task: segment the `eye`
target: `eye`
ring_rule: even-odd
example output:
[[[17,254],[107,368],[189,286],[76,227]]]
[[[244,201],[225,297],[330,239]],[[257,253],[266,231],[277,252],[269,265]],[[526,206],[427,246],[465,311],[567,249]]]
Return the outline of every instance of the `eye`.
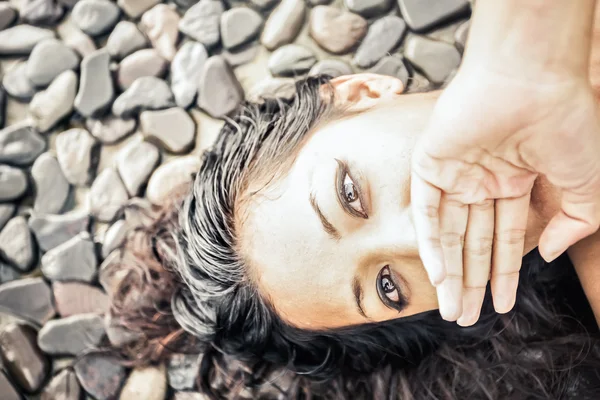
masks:
[[[358,190],[350,176],[346,173],[344,177],[343,186],[343,192],[344,198],[348,205],[358,212],[364,215],[364,211],[358,194]]]
[[[343,208],[352,215],[362,218],[367,219],[368,217],[363,205],[362,197],[359,185],[356,184],[348,170],[347,165],[337,159],[338,164],[337,179],[336,185],[338,194],[338,198]]]
[[[407,299],[402,295],[399,284],[397,283],[396,279],[388,266],[384,266],[380,271],[377,280],[377,291],[381,300],[385,305],[398,311],[402,311],[408,303]]]

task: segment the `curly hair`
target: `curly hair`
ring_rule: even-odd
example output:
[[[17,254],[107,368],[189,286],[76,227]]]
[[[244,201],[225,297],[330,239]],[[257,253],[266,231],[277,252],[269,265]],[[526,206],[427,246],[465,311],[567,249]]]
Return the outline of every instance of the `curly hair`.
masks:
[[[322,89],[328,78],[318,77],[297,83],[297,96],[290,101],[268,100],[261,104],[244,104],[233,118],[227,121],[213,147],[203,154],[202,165],[190,189],[152,217],[152,223],[136,227],[105,264],[102,274],[118,277],[111,289],[112,305],[109,316],[119,327],[135,333],[130,341],[115,349],[136,365],[163,361],[173,353],[189,352],[203,354],[197,384],[210,398],[319,399],[527,399],[600,398],[600,350],[597,327],[570,262],[565,256],[547,266],[535,251],[524,259],[516,307],[503,316],[494,312],[488,290],[479,322],[468,329],[442,320],[437,311],[384,322],[315,331],[296,328],[283,321],[256,287],[239,252],[236,224],[244,208],[239,205],[278,178],[293,162],[306,137],[319,124],[345,114],[334,102],[324,98]]]

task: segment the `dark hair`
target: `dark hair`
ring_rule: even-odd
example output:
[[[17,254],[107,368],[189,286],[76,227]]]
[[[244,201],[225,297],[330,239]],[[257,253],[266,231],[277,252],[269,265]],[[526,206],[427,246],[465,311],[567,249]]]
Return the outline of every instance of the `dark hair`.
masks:
[[[297,96],[291,101],[267,100],[262,104],[244,104],[234,118],[227,121],[213,147],[203,155],[202,166],[184,199],[160,211],[151,224],[138,226],[102,269],[103,275],[116,277],[110,291],[113,302],[109,317],[124,330],[137,332],[133,340],[117,349],[136,364],[161,361],[174,352],[203,353],[198,379],[200,388],[213,398],[439,399],[541,399],[584,398],[582,394],[600,396],[600,349],[593,317],[571,265],[565,257],[547,266],[535,252],[525,260],[520,282],[518,300],[514,310],[503,316],[494,312],[488,292],[479,323],[467,329],[442,320],[436,311],[385,322],[321,331],[306,331],[286,324],[258,292],[239,253],[235,229],[244,196],[253,196],[290,165],[307,135],[317,124],[344,113],[329,99],[323,99],[321,87],[328,82],[326,78],[312,78],[297,84]]]

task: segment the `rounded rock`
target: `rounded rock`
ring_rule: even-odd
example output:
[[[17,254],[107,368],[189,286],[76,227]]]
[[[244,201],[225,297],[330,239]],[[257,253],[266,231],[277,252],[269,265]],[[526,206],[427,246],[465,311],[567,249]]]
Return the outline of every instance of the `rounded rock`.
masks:
[[[141,368],[137,368],[132,371],[125,384],[120,394],[119,400],[164,400],[167,391],[166,372],[164,364],[156,367],[152,366]]]
[[[53,0],[26,0],[21,4],[20,13],[20,17],[22,21],[34,24],[53,24],[62,18],[64,11],[60,4],[58,4]]]
[[[55,376],[41,394],[41,400],[80,400],[81,396],[81,388],[74,372],[65,368]]]
[[[195,143],[196,126],[190,115],[182,108],[177,107],[158,111],[146,111],[140,114],[140,128],[145,137],[150,141],[155,142],[170,152],[178,154],[186,153],[192,149]]]
[[[226,49],[230,49],[238,47],[251,41],[256,38],[259,34],[263,24],[263,19],[260,14],[250,8],[242,7],[237,7],[225,11],[221,16],[221,21],[220,25],[221,33],[221,37],[223,45]]]
[[[370,27],[364,39],[354,55],[353,61],[359,68],[367,68],[372,66],[398,46],[406,31],[406,24],[400,17],[390,15],[382,18],[374,22]]]
[[[298,35],[303,25],[307,7],[304,0],[283,0],[270,15],[265,24],[261,37],[261,42],[267,49],[272,51],[286,44],[292,43]]]
[[[105,400],[117,398],[119,392],[125,379],[126,372],[124,368],[116,357],[100,353],[88,353],[78,359],[74,366],[74,370],[80,383],[84,390],[95,398]]]
[[[0,131],[0,163],[5,163],[20,166],[30,165],[46,148],[46,142],[32,126],[25,124],[15,124]]]
[[[12,383],[6,374],[2,371],[0,371],[0,392],[3,396],[3,400],[22,400],[21,394],[19,392]]]
[[[172,61],[177,51],[176,45],[179,37],[179,32],[178,27],[180,20],[179,14],[173,9],[165,4],[158,4],[144,14],[141,20],[143,29],[159,55],[167,60]]]
[[[176,353],[171,356],[167,365],[167,374],[169,385],[178,391],[192,390],[195,386],[196,378],[199,372],[200,364],[203,357],[199,354],[180,354]]]
[[[224,5],[219,1],[209,0],[199,2],[190,8],[184,15],[179,24],[179,30],[186,35],[208,47],[216,46],[220,40],[220,21],[221,15],[224,11]]]
[[[171,88],[176,102],[179,107],[186,108],[191,106],[198,92],[198,87],[205,62],[208,58],[208,54],[204,45],[192,41],[188,41],[182,45],[176,54],[171,65]]]
[[[0,233],[0,252],[6,260],[21,271],[28,272],[34,265],[37,258],[36,246],[27,222],[23,216],[17,216],[8,221]]]
[[[325,59],[327,60],[322,60],[313,66],[309,72],[309,76],[329,75],[333,78],[346,75],[350,75],[354,73],[353,69],[349,64],[344,61],[335,59]]]
[[[2,84],[7,94],[19,101],[25,102],[30,101],[36,92],[36,90],[27,77],[27,62],[19,62],[7,71],[2,80]]]
[[[455,42],[455,45],[460,52],[463,53],[465,49],[466,44],[470,28],[470,21],[466,21],[459,26],[455,32],[454,38]]]
[[[51,83],[54,79],[64,71],[77,69],[79,62],[79,58],[75,52],[60,41],[56,39],[47,39],[36,45],[32,51],[27,64],[27,77],[35,86],[46,86]]]
[[[181,189],[192,183],[195,176],[198,172],[201,165],[199,156],[187,156],[181,158],[175,159],[160,166],[152,175],[148,183],[146,194],[147,198],[155,205],[165,205],[172,199],[171,195]]]
[[[375,66],[371,68],[368,72],[383,75],[395,77],[401,80],[406,91],[410,75],[408,70],[401,57],[397,56],[386,56],[379,61]]]
[[[64,175],[57,159],[49,153],[44,153],[38,157],[31,169],[31,175],[33,179],[35,191],[34,210],[41,213],[59,213],[63,208],[69,197],[70,189],[69,183]]]
[[[74,7],[71,14],[73,22],[84,32],[92,36],[98,36],[112,29],[118,21],[120,14],[120,9],[115,3],[108,0],[80,0]]]
[[[90,223],[90,217],[87,212],[81,211],[75,211],[63,215],[45,214],[40,214],[34,213],[29,220],[29,225],[37,240],[39,247],[44,251],[48,251],[64,243],[82,232],[88,231]]]
[[[4,204],[0,204],[0,232],[5,225],[13,216],[16,210],[16,206],[14,204],[10,203],[2,203]]]
[[[309,26],[310,34],[313,38],[321,47],[330,52],[336,54],[344,54],[351,50],[367,33],[367,21],[359,15],[328,6],[318,6],[313,8],[311,12]]]
[[[74,315],[91,313],[100,314],[104,314],[109,310],[110,304],[110,300],[107,295],[101,289],[82,282],[65,282],[55,281],[52,286],[57,313],[62,317],[68,317]]]
[[[295,96],[296,92],[295,80],[291,78],[267,78],[260,81],[252,87],[247,96],[247,100],[256,103],[263,103],[265,99],[269,99],[282,98],[287,100],[291,100]]]
[[[130,143],[121,150],[117,156],[117,162],[116,160],[117,169],[125,187],[130,196],[135,196],[139,194],[142,188],[147,182],[155,168],[157,167],[160,161],[160,153],[157,147],[150,143],[138,140]]]
[[[347,9],[352,12],[360,15],[366,18],[370,18],[374,17],[379,16],[387,12],[391,7],[394,1],[390,0],[344,0],[344,3]]]
[[[70,355],[77,356],[86,351],[92,350],[98,346],[105,333],[103,318],[96,314],[82,314],[49,321],[40,329],[37,341],[39,348],[47,354],[54,355]]]
[[[37,44],[43,40],[55,37],[54,32],[48,29],[27,25],[19,25],[0,31],[0,55],[28,55]]]
[[[100,49],[83,58],[81,65],[81,81],[78,93],[74,101],[75,109],[82,115],[89,118],[103,113],[110,105],[114,97],[114,91],[113,82],[110,70],[110,57],[108,53],[105,49]]]
[[[24,195],[28,188],[28,180],[26,174],[22,170],[6,165],[0,165],[0,202],[4,202],[18,199]]]
[[[99,144],[85,129],[77,128],[73,128],[57,135],[55,143],[58,160],[65,176],[70,183],[77,186],[87,186],[91,182],[98,162]]]
[[[25,278],[6,283],[0,286],[0,306],[14,315],[34,322],[40,326],[53,318],[56,313],[53,305],[52,294],[49,285],[45,282],[43,278]]]
[[[135,119],[122,119],[110,115],[101,119],[90,119],[86,120],[86,127],[91,134],[98,140],[104,144],[114,144],[120,141],[135,131],[137,124]]]
[[[406,43],[404,54],[406,58],[413,66],[424,74],[429,81],[437,85],[443,84],[459,66],[461,61],[461,57],[459,51],[453,46],[447,43],[433,40],[424,37],[416,36],[412,36]]]
[[[97,50],[95,43],[90,37],[73,25],[67,24],[62,24],[57,28],[59,36],[60,36],[64,44],[76,52],[80,57],[84,57],[92,53]]]
[[[117,0],[118,5],[130,18],[134,19],[138,18],[145,12],[163,0]]]
[[[168,85],[164,80],[154,77],[141,77],[136,80],[128,89],[117,98],[113,104],[112,111],[114,115],[122,118],[126,118],[134,116],[145,110],[158,110],[168,108],[175,106],[173,94]]]
[[[116,215],[119,210],[126,204],[129,197],[127,190],[117,172],[112,168],[104,168],[94,181],[88,195],[88,207],[91,213],[102,222],[110,222]]]
[[[139,30],[135,24],[129,21],[120,21],[115,27],[111,33],[107,41],[106,48],[110,56],[119,60],[138,50],[145,48],[149,44],[143,33]]]
[[[119,85],[122,90],[128,89],[138,78],[147,76],[162,77],[168,69],[168,62],[153,49],[142,49],[128,56],[121,61],[118,72],[117,77]]]
[[[268,63],[269,70],[273,76],[292,76],[301,75],[309,71],[313,65],[317,63],[317,58],[313,52],[307,48],[299,45],[291,44],[277,49],[270,57]]]
[[[59,75],[50,85],[46,90],[37,93],[33,98],[30,104],[29,110],[34,122],[36,128],[42,132],[46,132],[55,126],[63,119],[72,113],[73,107],[77,92],[78,80],[76,73],[70,70],[67,70]]]
[[[42,257],[41,264],[41,271],[48,280],[55,281],[74,281],[91,282],[97,273],[98,262],[95,251],[95,244],[91,239],[90,234],[86,232],[82,232],[66,242],[50,250]]]
[[[18,14],[16,10],[12,7],[9,2],[2,2],[0,5],[0,31],[5,29],[9,27],[16,21]]]
[[[468,0],[431,0],[427,1],[417,0],[398,0],[402,15],[408,26],[414,31],[419,32],[427,30],[443,22],[467,14],[470,7]]]
[[[244,92],[242,87],[228,63],[220,56],[213,56],[206,61],[200,80],[198,100],[198,106],[214,118],[222,118],[235,110],[244,98]]]

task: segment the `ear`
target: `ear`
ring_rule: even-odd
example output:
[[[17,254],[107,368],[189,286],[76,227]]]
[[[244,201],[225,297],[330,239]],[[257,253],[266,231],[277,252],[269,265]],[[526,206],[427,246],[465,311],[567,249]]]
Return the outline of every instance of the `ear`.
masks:
[[[404,89],[404,85],[400,79],[394,77],[368,73],[349,75],[340,77],[333,79],[330,83],[335,92],[335,101],[352,111],[362,111],[370,108],[381,102],[392,99],[403,93]]]

